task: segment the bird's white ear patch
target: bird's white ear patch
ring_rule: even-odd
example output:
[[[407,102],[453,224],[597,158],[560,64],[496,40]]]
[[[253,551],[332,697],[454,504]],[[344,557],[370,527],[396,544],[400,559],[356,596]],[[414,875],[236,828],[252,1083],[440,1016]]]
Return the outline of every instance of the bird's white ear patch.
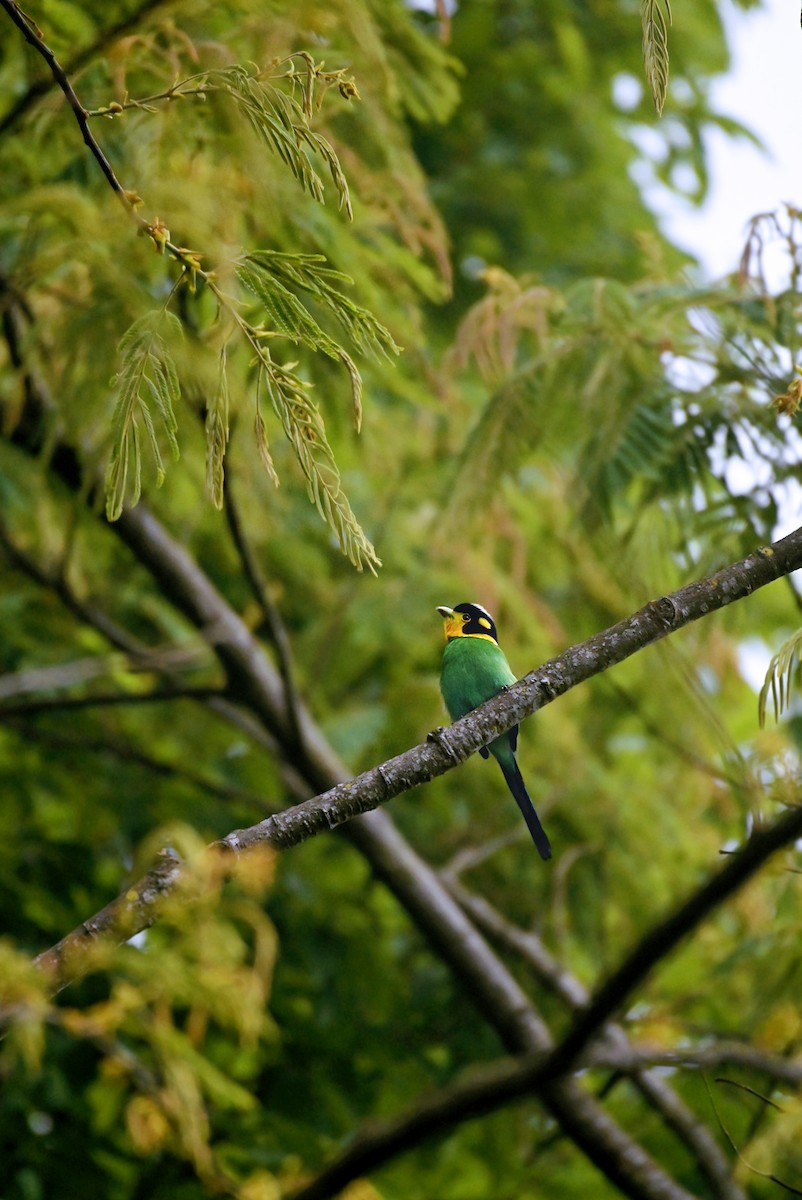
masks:
[[[492,622],[484,617],[478,618],[478,623],[482,626],[488,630],[492,628]]]

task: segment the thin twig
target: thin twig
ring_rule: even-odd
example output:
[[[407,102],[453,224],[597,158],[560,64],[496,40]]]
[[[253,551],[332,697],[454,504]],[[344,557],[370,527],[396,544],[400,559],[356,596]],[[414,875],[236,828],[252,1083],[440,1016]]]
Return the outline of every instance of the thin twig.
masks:
[[[224,488],[224,509],[231,537],[254,596],[262,611],[270,640],[275,650],[277,663],[283,686],[286,706],[289,719],[291,740],[298,746],[302,746],[302,729],[299,715],[300,707],[300,697],[296,683],[291,647],[287,631],[277,607],[274,603],[243,528],[239,507],[235,500],[232,485],[231,470],[229,466]]]
[[[764,1105],[768,1106],[781,1113],[785,1111],[782,1106],[753,1087],[746,1085],[741,1081],[735,1080],[722,1076],[717,1076],[714,1081],[718,1084],[726,1085],[738,1090],[743,1091],[761,1101]]]
[[[521,929],[505,919],[488,901],[467,889],[454,875],[441,873],[445,886],[479,927],[508,949],[513,950],[530,966],[536,978],[552,992],[560,997],[572,1011],[576,1012],[588,1005],[590,994],[582,983],[550,953],[536,933]],[[669,1084],[654,1072],[645,1069],[631,1072],[631,1081],[650,1105],[656,1109],[680,1140],[695,1157],[701,1170],[711,1182],[720,1200],[735,1200],[744,1196],[741,1188],[732,1178],[728,1162],[714,1138]],[[609,1023],[602,1031],[606,1044],[617,1051],[630,1052],[632,1048],[623,1027]]]
[[[133,763],[153,774],[177,780],[211,796],[226,802],[246,805],[258,811],[270,811],[270,807],[263,798],[246,789],[233,784],[222,783],[192,770],[184,763],[169,761],[144,752],[135,747],[107,737],[101,739],[81,738],[72,729],[67,737],[49,728],[45,728],[33,723],[0,714],[0,721],[4,726],[18,734],[26,745],[35,742],[72,753],[78,752],[110,756],[124,762]]]
[[[106,692],[83,696],[65,696],[42,699],[0,703],[0,720],[12,716],[31,716],[49,712],[62,712],[94,707],[113,707],[167,702],[179,699],[202,700],[225,695],[225,689],[218,687],[167,686],[157,690],[136,693]]]
[[[753,1166],[745,1157],[729,1131],[721,1116],[708,1081],[706,1075],[703,1075],[711,1106],[720,1129],[722,1133],[730,1145],[738,1160],[753,1174],[759,1177],[764,1178],[776,1184],[793,1195],[802,1196],[802,1191],[786,1183],[772,1173],[764,1172]]]
[[[89,127],[86,110],[81,103],[66,72],[57,59],[51,48],[47,45],[34,21],[24,13],[15,0],[0,0],[0,4],[29,43],[42,57],[48,65],[55,81],[64,94],[73,112],[82,134],[84,142],[97,162],[107,181],[130,216],[143,228],[147,228],[147,222],[137,214],[127,193],[118,179],[110,163]]]
[[[93,59],[112,41],[139,25],[144,17],[159,8],[175,2],[175,0],[144,0],[137,8],[110,26],[101,30],[93,41],[73,55],[65,66],[66,75],[72,75]],[[55,86],[56,82],[52,74],[35,80],[4,115],[0,120],[0,137],[9,130],[28,110],[35,102],[45,96]]]
[[[29,43],[42,57],[48,65],[55,81],[64,94],[79,126],[84,142],[119,201],[140,232],[148,234],[159,253],[167,252],[193,279],[197,274],[211,284],[210,274],[201,268],[198,254],[186,248],[179,246],[170,239],[169,232],[159,220],[149,222],[137,212],[138,197],[124,188],[89,125],[88,114],[77,95],[67,73],[43,38],[34,21],[24,13],[15,0],[0,0],[0,7],[4,9]]]

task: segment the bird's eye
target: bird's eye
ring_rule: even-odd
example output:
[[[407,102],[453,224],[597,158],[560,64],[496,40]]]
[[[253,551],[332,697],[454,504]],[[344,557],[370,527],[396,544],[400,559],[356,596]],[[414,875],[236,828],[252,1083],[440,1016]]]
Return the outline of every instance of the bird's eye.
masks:
[[[468,622],[470,619],[470,614],[466,613],[463,613],[462,616],[463,622]]]

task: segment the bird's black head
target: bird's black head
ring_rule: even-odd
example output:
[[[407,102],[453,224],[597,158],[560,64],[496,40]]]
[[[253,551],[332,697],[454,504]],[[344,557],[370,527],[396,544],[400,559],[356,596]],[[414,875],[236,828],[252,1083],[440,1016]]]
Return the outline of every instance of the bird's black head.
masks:
[[[498,643],[497,631],[494,620],[488,612],[482,606],[472,603],[460,603],[453,610],[442,605],[437,610],[444,619],[446,640],[456,637],[483,637]]]

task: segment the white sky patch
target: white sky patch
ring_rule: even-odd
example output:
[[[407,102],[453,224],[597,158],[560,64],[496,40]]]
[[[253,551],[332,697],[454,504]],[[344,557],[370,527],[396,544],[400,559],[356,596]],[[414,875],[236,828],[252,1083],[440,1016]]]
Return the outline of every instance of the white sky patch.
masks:
[[[754,636],[740,640],[737,649],[737,655],[739,671],[743,679],[756,694],[760,692],[772,657],[772,650],[762,638]]]
[[[760,138],[767,150],[764,154],[744,138],[736,139],[714,129],[704,135],[711,183],[707,200],[699,209],[656,185],[649,186],[647,200],[659,216],[667,236],[699,258],[708,277],[717,278],[736,269],[745,240],[748,220],[757,213],[775,210],[785,201],[802,207],[802,156],[800,142],[802,127],[802,90],[799,85],[802,60],[802,34],[799,5],[788,0],[765,0],[761,9],[743,13],[728,0],[722,0],[721,11],[733,59],[731,71],[713,84],[711,91],[711,108],[738,120]],[[779,244],[767,254],[767,273],[772,286],[784,277],[785,258]],[[663,120],[670,118],[671,102],[670,92]],[[675,10],[674,23],[682,21],[682,10]],[[669,29],[669,55],[671,51],[671,33]]]
[[[667,379],[677,390],[690,393],[697,392],[712,382],[716,375],[716,368],[698,359],[693,359],[679,355],[664,356],[665,374]]]

